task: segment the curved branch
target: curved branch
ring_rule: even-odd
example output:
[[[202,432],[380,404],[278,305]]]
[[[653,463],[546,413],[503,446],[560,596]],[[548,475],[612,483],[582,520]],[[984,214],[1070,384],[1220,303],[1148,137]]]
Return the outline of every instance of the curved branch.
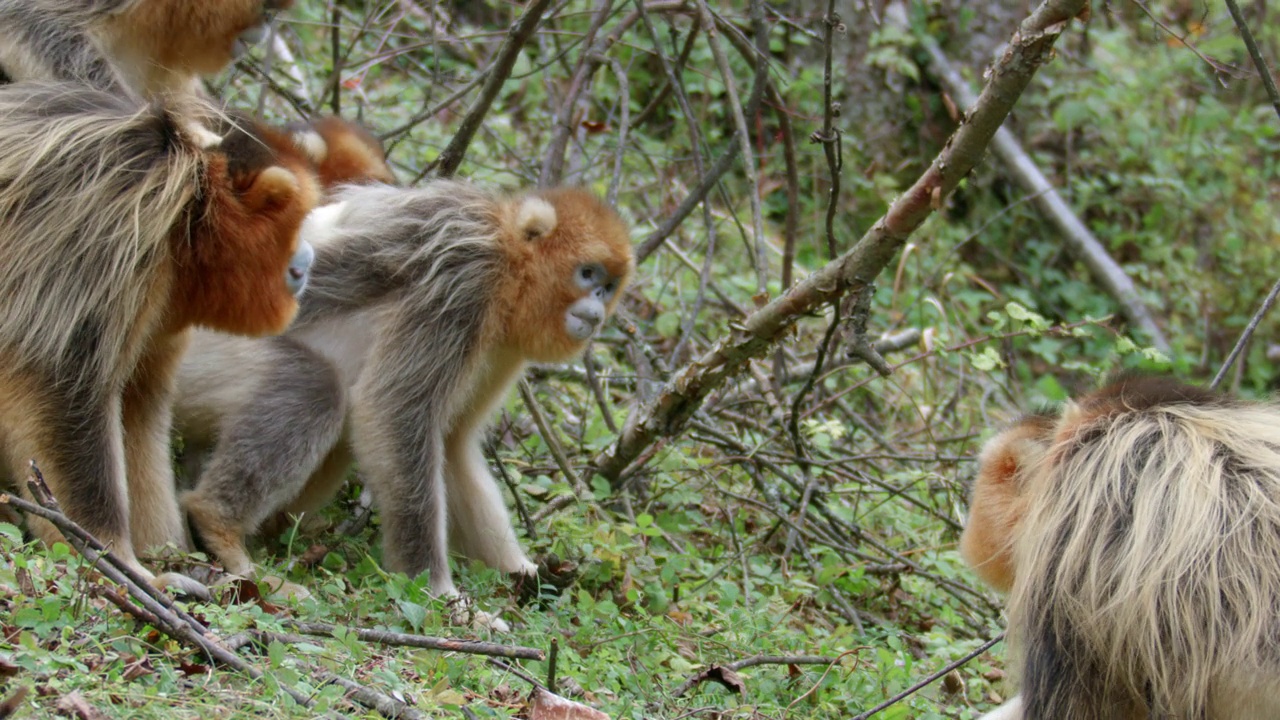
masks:
[[[905,242],[978,163],[994,135],[1039,68],[1051,58],[1054,44],[1071,19],[1080,14],[1089,0],[1046,0],[1020,27],[991,71],[982,93],[926,172],[888,209],[855,246],[747,318],[703,356],[678,371],[608,450],[596,458],[598,471],[618,490],[624,471],[658,440],[679,434],[709,394],[742,369],[750,359],[763,355],[802,315],[852,289],[866,286],[885,268]]]

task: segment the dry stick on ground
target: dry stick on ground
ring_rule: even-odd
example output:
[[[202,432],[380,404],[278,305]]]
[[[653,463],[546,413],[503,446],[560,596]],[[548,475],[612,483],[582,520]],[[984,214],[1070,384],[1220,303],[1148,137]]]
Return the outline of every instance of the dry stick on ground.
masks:
[[[153,588],[121,562],[94,537],[63,514],[33,463],[33,477],[28,481],[41,506],[5,493],[0,493],[0,504],[8,504],[25,513],[43,518],[59,529],[66,540],[104,576],[124,589],[139,607],[108,591],[97,593],[118,607],[179,641],[197,648],[214,661],[245,673],[255,680],[264,678],[264,672],[241,658],[204,625],[173,605],[171,600]],[[353,628],[342,628],[362,641],[499,657],[536,660],[544,659],[543,652],[534,648]],[[347,679],[323,673],[323,682],[333,682],[348,690],[349,698],[390,718],[411,718],[422,716],[406,706],[398,707],[396,701]],[[320,623],[298,623],[292,626],[300,632],[311,635],[332,635],[337,626]],[[277,684],[298,703],[309,709],[315,702],[307,695],[276,678]],[[244,642],[233,641],[233,647],[239,647]]]
[[[424,172],[434,171],[438,177],[451,177],[457,170],[475,133],[480,127],[490,108],[512,71],[519,53],[533,34],[551,0],[532,0],[523,14],[510,30],[492,66],[479,97],[459,126],[459,130],[438,157],[425,168]]]
[[[395,646],[411,647],[515,659],[545,660],[544,652],[535,648],[516,646],[509,646],[479,641],[461,640],[368,629],[348,627],[316,622],[291,622],[285,626],[306,635],[323,636],[332,636],[338,629],[363,641]]]
[[[180,617],[170,599],[157,600],[155,593],[145,581],[140,582],[120,561],[95,538],[63,514],[33,464],[33,476],[27,481],[33,493],[40,501],[40,505],[6,494],[0,494],[0,504],[9,504],[25,513],[43,518],[55,526],[72,547],[90,562],[105,577],[126,589],[132,599],[144,608],[145,614],[139,615],[147,622],[156,621],[156,629],[183,643],[196,648],[215,661],[245,673],[257,681],[264,677],[263,671],[250,664],[225,647],[206,627]],[[313,707],[314,701],[307,695],[276,678],[277,683],[282,690],[304,707]]]
[[[1031,201],[1059,231],[1069,252],[1089,269],[1095,280],[1119,305],[1122,313],[1131,324],[1156,347],[1166,353],[1170,352],[1169,344],[1131,280],[1119,265],[1112,259],[1103,245],[1084,224],[1049,182],[1008,129],[1000,128],[992,142],[995,153],[1003,162],[1017,184],[1032,197]],[[921,42],[928,55],[931,72],[960,106],[971,106],[975,100],[972,90],[943,53],[936,41],[924,35]],[[886,20],[905,28],[907,21],[902,4],[895,3],[887,9]]]
[[[679,434],[707,396],[740,371],[751,359],[762,356],[800,317],[848,291],[867,285],[885,268],[905,242],[979,162],[989,142],[1030,81],[1036,70],[1051,58],[1054,42],[1086,5],[1088,0],[1046,0],[1021,26],[990,73],[986,88],[927,171],[898,199],[853,248],[747,318],[709,351],[677,372],[653,401],[646,405],[613,445],[599,456],[594,464],[617,490],[622,473],[657,441]]]
[[[999,642],[1004,639],[1005,634],[1001,633],[960,659],[951,663],[874,708],[856,716],[853,720],[865,720],[917,692],[928,685],[967,663]]]

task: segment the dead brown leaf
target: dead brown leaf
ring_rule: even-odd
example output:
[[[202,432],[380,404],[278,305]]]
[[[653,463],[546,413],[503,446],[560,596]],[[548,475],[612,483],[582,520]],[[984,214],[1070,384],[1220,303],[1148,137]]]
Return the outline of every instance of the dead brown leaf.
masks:
[[[609,716],[593,708],[567,699],[539,688],[534,690],[530,701],[529,720],[609,720]]]
[[[58,713],[70,716],[79,720],[108,720],[108,716],[101,711],[93,707],[82,697],[78,691],[74,691],[62,697],[55,706]]]
[[[15,714],[24,701],[29,691],[28,687],[18,687],[13,694],[0,703],[0,720],[7,718]]]

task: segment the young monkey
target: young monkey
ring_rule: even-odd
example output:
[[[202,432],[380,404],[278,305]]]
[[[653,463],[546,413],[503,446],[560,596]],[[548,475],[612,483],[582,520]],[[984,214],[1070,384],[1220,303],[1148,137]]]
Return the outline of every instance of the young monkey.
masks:
[[[1280,620],[1274,606],[1280,594],[1280,405],[1246,402],[1165,379],[1125,374],[1103,388],[1067,405],[1060,415],[1032,415],[992,439],[981,454],[968,523],[961,540],[962,555],[986,581],[1009,593],[1009,637],[1022,694],[987,716],[987,720],[1144,720],[1150,717],[1208,720],[1280,718]]]
[[[243,540],[278,510],[316,510],[332,499],[355,459],[380,511],[386,567],[413,575],[429,570],[433,595],[457,595],[448,561],[449,547],[500,570],[525,574],[537,571],[517,541],[505,505],[480,450],[485,427],[528,361],[563,361],[579,353],[612,310],[633,269],[627,228],[615,212],[585,190],[557,189],[502,195],[457,181],[435,181],[413,189],[349,185],[308,218],[308,235],[317,239],[317,260],[298,323],[282,338],[250,341],[212,333],[199,333],[181,368],[175,416],[188,449],[211,452],[195,489],[181,498],[197,536],[236,575],[253,571]]]

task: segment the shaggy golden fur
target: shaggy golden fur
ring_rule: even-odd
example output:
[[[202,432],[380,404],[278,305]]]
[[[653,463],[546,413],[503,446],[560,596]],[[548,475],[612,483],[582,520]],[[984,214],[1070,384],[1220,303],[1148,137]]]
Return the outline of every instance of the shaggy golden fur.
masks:
[[[274,164],[250,166],[221,152],[202,151],[169,107],[143,104],[131,98],[68,83],[17,83],[0,86],[0,457],[4,462],[0,479],[12,487],[25,477],[28,461],[35,458],[66,513],[136,566],[135,550],[170,541],[183,543],[168,454],[170,394],[187,327],[196,324],[255,334],[283,331],[298,308],[289,285],[307,268],[296,259],[298,228],[318,197],[313,178]],[[58,536],[50,527],[35,523],[32,528],[49,541]]]
[[[82,82],[111,92],[131,91],[148,97],[197,92],[196,77],[220,71],[250,44],[265,36],[265,25],[271,12],[291,6],[290,0],[19,0],[0,0],[0,73],[12,81],[37,80]]]
[[[282,128],[294,146],[301,149],[312,163],[322,186],[331,190],[343,184],[354,183],[395,183],[395,177],[388,164],[381,142],[366,129],[354,122],[331,116],[319,118],[307,123],[293,123]]]
[[[1022,685],[1021,707],[1000,717],[1096,719],[1177,718],[1181,719],[1280,718],[1280,615],[1275,608],[1280,592],[1280,406],[1245,402],[1162,379],[1128,375],[1068,406],[1047,433],[1042,425],[1019,425],[992,441],[983,455],[968,535],[970,563],[999,556],[1011,543],[1013,580],[1009,604],[1010,640]],[[993,523],[979,531],[974,523]],[[1000,508],[1023,507],[1010,514]]]
[[[188,449],[212,451],[195,489],[182,498],[197,534],[233,573],[252,571],[243,539],[277,510],[312,510],[326,503],[340,486],[354,455],[381,511],[384,562],[390,569],[415,574],[428,570],[434,594],[456,594],[448,562],[448,546],[506,572],[530,573],[536,570],[520,546],[480,449],[485,425],[529,360],[560,361],[574,356],[613,309],[633,269],[628,230],[615,212],[584,190],[562,189],[502,196],[462,182],[436,181],[411,190],[382,186],[347,186],[308,219],[307,235],[318,246],[314,276],[296,325],[284,337],[252,341],[201,332],[182,367],[177,415]]]

